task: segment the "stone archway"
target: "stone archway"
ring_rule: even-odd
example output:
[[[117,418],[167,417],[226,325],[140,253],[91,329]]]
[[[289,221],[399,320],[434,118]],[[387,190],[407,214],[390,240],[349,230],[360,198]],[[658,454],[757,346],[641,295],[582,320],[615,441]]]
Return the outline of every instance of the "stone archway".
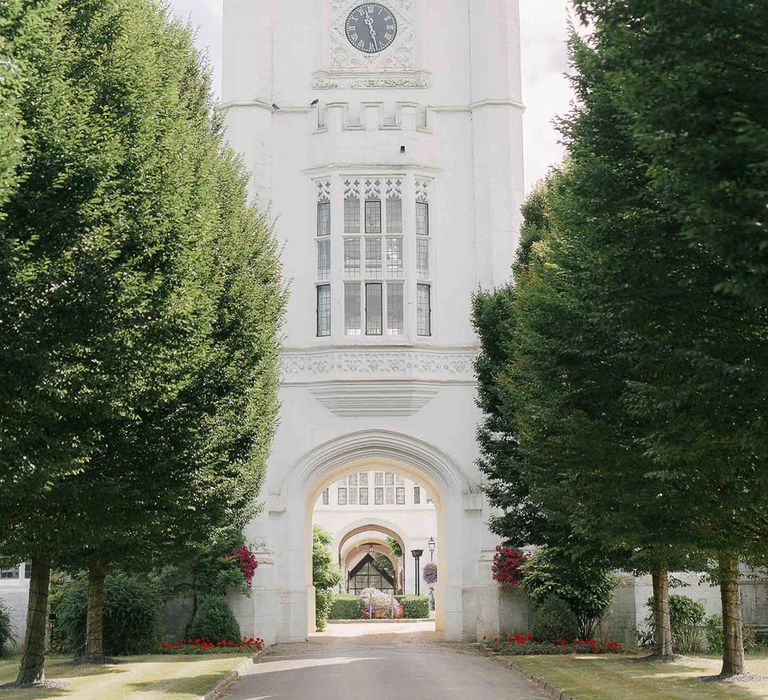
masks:
[[[344,576],[343,587],[348,588],[348,572],[360,557],[364,555],[368,548],[372,547],[378,554],[382,554],[390,560],[394,573],[396,590],[402,588],[405,593],[405,568],[406,560],[404,556],[396,557],[385,538],[392,538],[398,543],[401,553],[406,553],[405,538],[394,524],[385,524],[383,520],[371,517],[351,524],[335,537],[338,551],[338,562]],[[354,541],[361,535],[365,536],[361,542]],[[364,522],[368,524],[359,524]]]
[[[298,641],[306,638],[314,624],[314,599],[311,574],[312,509],[325,486],[364,467],[393,471],[424,485],[432,495],[437,517],[437,551],[442,570],[437,586],[436,628],[450,641],[474,637],[477,623],[474,610],[465,608],[465,590],[476,585],[471,568],[465,566],[465,557],[477,557],[470,534],[478,523],[475,511],[466,507],[474,503],[475,492],[460,469],[440,450],[414,437],[401,433],[378,430],[371,430],[341,435],[321,444],[307,453],[288,470],[278,488],[271,491],[267,505],[273,542],[266,544],[271,553],[265,556],[260,580],[263,584],[261,597],[254,596],[254,628],[275,633],[268,641]],[[254,539],[260,534],[254,529]]]

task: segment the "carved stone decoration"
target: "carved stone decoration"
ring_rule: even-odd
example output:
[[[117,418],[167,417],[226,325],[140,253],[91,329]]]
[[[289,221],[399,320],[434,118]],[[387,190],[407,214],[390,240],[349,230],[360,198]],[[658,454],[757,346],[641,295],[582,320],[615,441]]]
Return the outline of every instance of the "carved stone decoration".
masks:
[[[402,200],[402,179],[387,179],[385,183],[386,191],[386,198],[389,200]]]
[[[344,180],[344,199],[360,199],[361,184],[358,180]]]
[[[422,71],[413,72],[406,75],[374,75],[362,77],[358,74],[352,73],[337,74],[333,72],[320,71],[315,74],[312,84],[313,89],[322,90],[328,90],[343,87],[357,89],[425,89],[431,86],[428,74]]]
[[[417,69],[415,54],[416,28],[413,15],[414,0],[386,0],[386,5],[396,17],[398,25],[397,38],[391,47],[375,54],[368,54],[354,48],[348,41],[345,30],[346,21],[351,11],[360,4],[362,0],[328,0],[330,4],[330,33],[327,71],[321,71],[314,76],[313,87],[317,89],[331,89],[337,87],[370,88],[383,87],[397,88],[410,87],[424,88],[429,84],[423,72]],[[355,79],[358,73],[369,74]],[[395,73],[390,76],[382,76],[381,73]],[[339,73],[344,75],[337,78]]]
[[[381,200],[381,180],[375,179],[377,180],[365,180],[365,196],[366,200]]]
[[[426,88],[430,87],[430,81],[423,77],[415,78],[397,77],[399,78],[392,77],[388,78],[374,78],[355,80],[350,83],[350,87],[358,89],[377,88]]]
[[[398,347],[390,349],[345,349],[302,351],[283,351],[281,359],[282,384],[310,384],[316,382],[386,379],[412,380],[458,384],[475,384],[474,363],[476,352],[470,349],[451,350],[405,349]]]
[[[321,181],[316,181],[316,185],[318,189],[318,201],[322,203],[329,202],[331,198],[330,195],[331,183],[327,180],[323,180]]]
[[[416,199],[418,202],[427,203],[429,202],[430,186],[430,181],[428,180],[417,179],[415,183],[416,193]]]

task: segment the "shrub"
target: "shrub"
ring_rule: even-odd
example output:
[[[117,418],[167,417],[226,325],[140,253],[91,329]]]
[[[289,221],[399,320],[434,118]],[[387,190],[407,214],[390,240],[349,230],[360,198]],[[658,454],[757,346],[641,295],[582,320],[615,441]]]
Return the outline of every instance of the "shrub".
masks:
[[[240,627],[224,596],[210,595],[205,597],[199,602],[196,612],[190,625],[188,637],[198,638],[212,642],[216,642],[220,640],[237,640],[241,639]]]
[[[616,579],[608,568],[584,558],[575,559],[569,551],[556,547],[539,547],[522,567],[522,586],[536,606],[542,605],[547,598],[553,594],[565,601],[577,617],[579,638],[591,639],[598,623],[609,612],[616,583]]]
[[[121,573],[107,575],[104,593],[103,622],[103,639],[104,653],[110,656],[139,654],[150,651],[157,641],[159,614],[162,600],[154,587],[137,577]],[[54,638],[60,646],[62,653],[80,655],[84,652],[87,608],[87,580],[75,579],[62,584],[58,592],[59,599],[56,608]]]
[[[329,589],[315,588],[315,595],[316,631],[321,632],[326,628],[334,597],[333,592]]]
[[[704,648],[704,638],[706,634],[704,624],[706,612],[704,606],[688,597],[680,595],[669,595],[670,619],[674,652],[685,654],[701,653]],[[655,627],[654,604],[653,598],[649,598],[647,605],[650,612],[646,620],[651,641],[655,640]]]
[[[422,619],[429,618],[430,612],[430,601],[428,596],[403,595],[396,597],[403,607],[403,617],[409,619]]]
[[[15,638],[10,615],[10,611],[2,600],[0,600],[0,656],[1,658],[8,649]]]
[[[556,642],[560,640],[572,640],[578,637],[578,620],[568,604],[556,595],[549,595],[536,610],[536,622],[533,628],[533,634],[535,639],[540,642]]]
[[[355,620],[363,617],[364,603],[362,599],[357,596],[344,594],[337,596],[333,599],[328,617],[332,620]]]
[[[712,654],[722,654],[724,644],[723,631],[723,623],[721,614],[715,614],[706,618],[703,627],[706,639],[707,651]],[[743,628],[744,649],[749,652],[759,649],[760,645],[753,629],[745,625]]]

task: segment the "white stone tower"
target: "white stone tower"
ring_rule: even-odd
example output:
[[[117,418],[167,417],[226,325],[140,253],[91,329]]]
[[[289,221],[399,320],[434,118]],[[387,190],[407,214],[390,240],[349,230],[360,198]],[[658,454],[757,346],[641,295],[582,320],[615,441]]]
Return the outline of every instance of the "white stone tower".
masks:
[[[438,515],[438,626],[450,640],[472,638],[498,630],[498,593],[489,568],[497,539],[485,527],[490,513],[481,490],[475,436],[478,420],[472,362],[478,345],[469,320],[472,292],[507,282],[517,240],[523,188],[518,0],[389,0],[361,4],[356,0],[224,0],[224,100],[229,138],[252,172],[252,196],[274,216],[290,297],[284,344],[281,422],[263,493],[264,509],[247,534],[261,548],[253,598],[235,601],[242,626],[272,642],[305,639],[313,616],[310,557],[311,511],[320,493],[332,482],[360,470],[387,470],[421,483],[433,494]]]

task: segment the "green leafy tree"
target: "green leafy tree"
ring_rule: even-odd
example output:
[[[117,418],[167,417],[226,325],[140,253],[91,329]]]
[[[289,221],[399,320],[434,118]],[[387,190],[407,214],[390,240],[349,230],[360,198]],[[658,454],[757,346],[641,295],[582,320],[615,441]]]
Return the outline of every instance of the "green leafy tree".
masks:
[[[768,194],[768,119],[762,94],[767,84],[768,46],[763,38],[768,30],[768,5],[752,0],[721,2],[690,0],[664,4],[655,0],[588,0],[575,3],[586,19],[596,23],[603,53],[609,58],[616,81],[631,108],[632,128],[638,144],[649,159],[651,185],[681,224],[681,235],[693,246],[703,246],[723,261],[716,287],[726,292],[741,295],[761,306],[768,302],[768,214],[764,205]]]
[[[6,23],[24,80],[18,103],[27,130],[21,181],[5,204],[0,236],[21,252],[4,293],[9,334],[3,336],[2,357],[18,355],[16,378],[4,384],[3,432],[13,438],[2,451],[0,502],[8,521],[0,546],[9,555],[33,560],[28,636],[19,681],[30,682],[42,678],[45,611],[51,559],[90,571],[87,656],[102,657],[101,613],[105,575],[110,562],[130,566],[154,556],[179,559],[218,528],[241,527],[252,515],[274,427],[277,407],[277,331],[284,303],[274,242],[267,221],[247,205],[246,178],[238,161],[224,146],[221,120],[212,108],[208,76],[188,31],[169,21],[165,12],[145,0],[95,2],[11,3]],[[53,425],[42,445],[39,429]]]
[[[765,407],[768,400],[764,369],[768,364],[768,308],[766,292],[765,185],[766,117],[753,88],[766,75],[766,46],[758,38],[768,19],[768,10],[758,3],[736,2],[724,5],[684,2],[668,7],[639,0],[628,2],[579,2],[578,6],[594,28],[593,45],[604,61],[606,77],[658,208],[669,220],[669,234],[644,238],[648,253],[640,257],[626,288],[631,297],[625,325],[633,359],[624,402],[638,423],[637,440],[669,483],[677,483],[689,503],[678,535],[717,557],[724,627],[723,677],[743,673],[744,661],[739,581],[739,560],[765,556],[762,547],[755,544],[764,539],[768,499],[768,436]]]
[[[690,545],[680,534],[679,509],[688,504],[674,480],[661,471],[636,440],[637,420],[624,405],[626,382],[635,359],[630,352],[633,337],[621,333],[628,301],[628,282],[639,279],[635,272],[638,247],[649,230],[666,237],[670,228],[644,179],[644,162],[637,155],[598,54],[575,36],[573,40],[574,84],[579,102],[562,126],[570,151],[565,171],[555,175],[529,200],[514,286],[483,299],[475,315],[484,350],[478,363],[481,403],[488,417],[480,436],[484,470],[491,478],[490,497],[506,514],[495,524],[498,532],[518,544],[550,544],[569,551],[574,560],[591,559],[604,568],[610,566],[652,571],[660,618],[656,654],[667,658],[672,652],[667,600],[669,566],[684,568]]]

